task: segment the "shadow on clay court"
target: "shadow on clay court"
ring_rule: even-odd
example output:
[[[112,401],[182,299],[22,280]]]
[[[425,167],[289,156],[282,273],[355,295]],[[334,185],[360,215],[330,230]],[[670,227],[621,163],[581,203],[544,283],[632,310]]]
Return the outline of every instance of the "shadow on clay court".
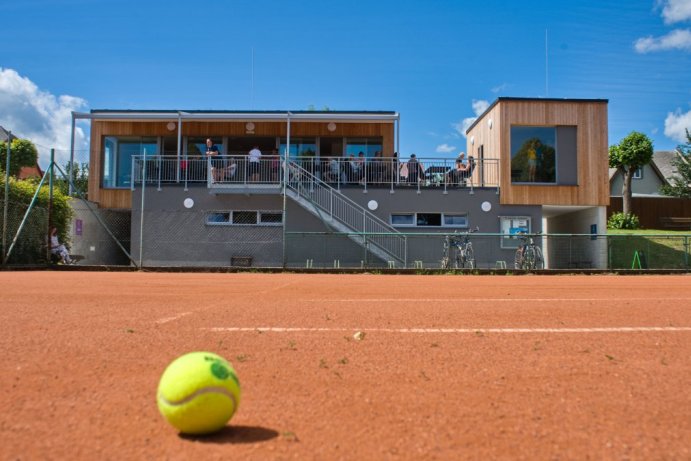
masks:
[[[234,444],[253,443],[267,441],[276,437],[280,434],[274,430],[256,426],[227,426],[217,432],[207,435],[194,435],[180,434],[181,438],[202,443]]]

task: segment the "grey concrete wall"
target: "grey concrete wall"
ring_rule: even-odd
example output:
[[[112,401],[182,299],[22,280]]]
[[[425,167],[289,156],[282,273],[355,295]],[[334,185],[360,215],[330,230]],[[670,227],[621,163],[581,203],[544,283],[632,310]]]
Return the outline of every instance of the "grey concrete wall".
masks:
[[[126,254],[117,244],[116,239],[124,249],[129,252],[130,244],[131,214],[129,210],[109,210],[99,209],[97,204],[91,202],[87,203],[79,199],[71,199],[70,204],[74,212],[70,236],[71,242],[70,253],[74,255],[80,255],[85,258],[79,264],[90,265],[130,265],[130,261]]]
[[[548,268],[557,269],[588,268],[607,269],[607,239],[603,237],[594,239],[590,237],[591,225],[597,225],[597,234],[606,234],[606,207],[593,207],[586,209],[567,213],[547,219],[546,232],[550,234],[550,238],[545,243],[545,254]],[[558,234],[587,234],[580,237],[565,236],[560,238]]]

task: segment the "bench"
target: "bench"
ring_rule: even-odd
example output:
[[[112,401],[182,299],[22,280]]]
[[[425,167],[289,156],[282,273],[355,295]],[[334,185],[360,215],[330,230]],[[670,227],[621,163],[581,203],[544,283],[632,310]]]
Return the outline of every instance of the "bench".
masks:
[[[668,229],[691,229],[691,217],[661,217],[660,222],[663,228]]]

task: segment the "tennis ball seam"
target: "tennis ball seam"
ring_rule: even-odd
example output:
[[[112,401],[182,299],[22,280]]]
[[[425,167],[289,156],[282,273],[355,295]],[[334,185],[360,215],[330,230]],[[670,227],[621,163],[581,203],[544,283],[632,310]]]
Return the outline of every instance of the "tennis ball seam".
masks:
[[[210,386],[201,388],[179,400],[172,401],[166,398],[163,394],[159,394],[159,398],[166,404],[173,407],[186,404],[198,397],[205,394],[216,393],[224,395],[232,400],[234,409],[237,408],[237,402],[235,396],[226,388],[218,386]]]

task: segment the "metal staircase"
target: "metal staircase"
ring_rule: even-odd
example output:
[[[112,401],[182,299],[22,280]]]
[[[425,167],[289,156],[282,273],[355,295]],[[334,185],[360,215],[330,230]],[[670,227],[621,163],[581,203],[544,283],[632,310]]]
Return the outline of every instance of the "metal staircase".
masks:
[[[390,225],[373,214],[291,160],[288,164],[288,173],[285,179],[285,190],[287,195],[307,210],[321,219],[335,230],[348,234],[351,239],[368,250],[383,261],[406,267],[407,263],[407,246],[406,237]]]

